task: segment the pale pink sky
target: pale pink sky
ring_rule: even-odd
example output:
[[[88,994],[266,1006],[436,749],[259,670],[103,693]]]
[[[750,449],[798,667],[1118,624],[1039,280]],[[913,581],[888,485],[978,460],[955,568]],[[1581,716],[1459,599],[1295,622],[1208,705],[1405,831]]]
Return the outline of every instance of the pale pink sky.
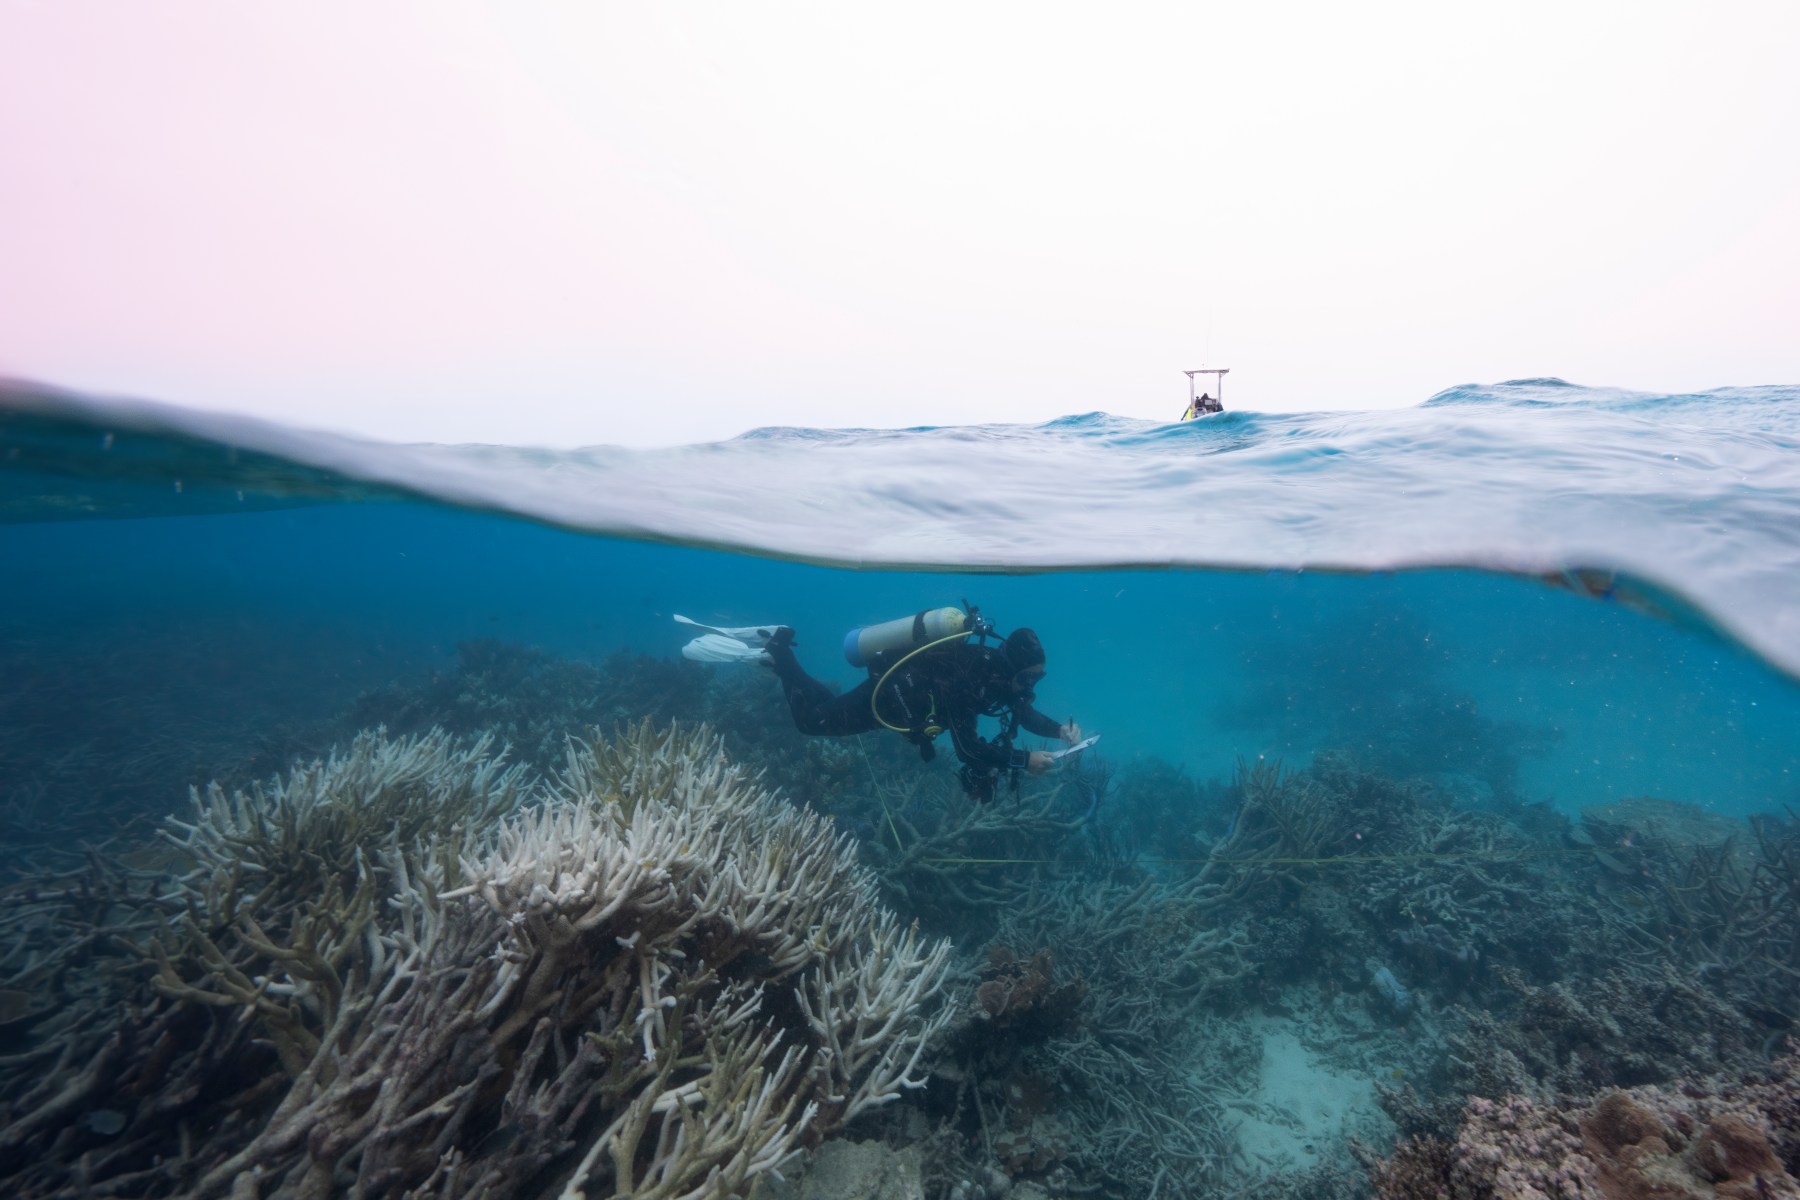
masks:
[[[1800,6],[1575,3],[1051,6],[1031,4],[196,3],[0,3],[0,372],[403,439],[650,444],[728,436],[757,424],[879,425],[1037,419],[1093,409],[1164,419],[1180,411],[1186,366],[1229,365],[1228,403],[1267,410],[1411,404],[1452,383],[1539,374],[1657,391],[1800,380]]]

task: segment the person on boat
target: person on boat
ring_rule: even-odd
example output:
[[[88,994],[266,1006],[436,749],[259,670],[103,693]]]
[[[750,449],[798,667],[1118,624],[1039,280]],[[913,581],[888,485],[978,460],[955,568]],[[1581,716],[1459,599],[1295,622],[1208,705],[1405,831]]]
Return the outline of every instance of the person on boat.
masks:
[[[1199,416],[1222,411],[1222,404],[1203,392],[1200,396],[1191,401],[1190,405],[1180,418],[1181,421],[1191,420]]]
[[[868,664],[869,677],[849,692],[838,694],[805,673],[794,652],[794,630],[781,625],[763,646],[767,662],[780,681],[796,727],[805,735],[842,737],[885,727],[896,730],[917,747],[923,761],[935,758],[935,738],[947,731],[962,766],[958,776],[966,792],[978,802],[990,802],[1003,775],[1017,788],[1019,770],[1036,776],[1050,769],[1057,759],[1050,751],[1015,749],[1012,743],[1019,729],[1074,745],[1082,738],[1076,722],[1059,723],[1035,708],[1035,688],[1045,675],[1046,655],[1037,634],[1028,628],[1015,629],[998,648],[982,642],[946,641],[915,652],[881,654]],[[993,738],[981,738],[976,724],[980,716],[998,717],[1002,727]]]

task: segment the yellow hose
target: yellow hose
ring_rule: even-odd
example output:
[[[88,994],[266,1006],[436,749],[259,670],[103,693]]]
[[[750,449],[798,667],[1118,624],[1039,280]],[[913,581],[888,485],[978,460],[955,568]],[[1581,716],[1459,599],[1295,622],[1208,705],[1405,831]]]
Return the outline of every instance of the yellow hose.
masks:
[[[871,693],[871,713],[875,720],[884,727],[903,734],[910,734],[912,730],[893,725],[887,722],[880,716],[877,706],[878,696],[891,675],[914,656],[943,643],[970,637],[972,632],[965,630],[935,640],[908,652],[883,673]]]

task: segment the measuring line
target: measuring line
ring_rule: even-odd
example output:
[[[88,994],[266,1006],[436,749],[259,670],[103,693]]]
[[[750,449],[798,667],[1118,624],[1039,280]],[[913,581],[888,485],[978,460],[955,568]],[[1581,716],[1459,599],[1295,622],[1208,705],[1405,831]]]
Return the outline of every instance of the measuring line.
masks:
[[[877,799],[882,808],[896,844],[897,850],[904,854],[904,846],[898,833],[896,825],[881,793],[881,783],[863,745],[863,740],[860,737],[854,740],[869,770]]]

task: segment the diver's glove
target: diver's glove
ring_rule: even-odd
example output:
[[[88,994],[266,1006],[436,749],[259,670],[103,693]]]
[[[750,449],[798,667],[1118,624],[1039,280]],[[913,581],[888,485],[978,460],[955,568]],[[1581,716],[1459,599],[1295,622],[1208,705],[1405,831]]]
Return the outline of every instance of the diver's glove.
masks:
[[[783,625],[776,628],[764,642],[762,650],[762,661],[784,680],[799,671],[798,662],[793,650],[795,634],[791,627]]]
[[[1007,764],[1008,769],[1015,771],[1025,771],[1032,775],[1041,775],[1054,765],[1056,760],[1049,752],[1023,749],[1014,749],[1010,752]]]

